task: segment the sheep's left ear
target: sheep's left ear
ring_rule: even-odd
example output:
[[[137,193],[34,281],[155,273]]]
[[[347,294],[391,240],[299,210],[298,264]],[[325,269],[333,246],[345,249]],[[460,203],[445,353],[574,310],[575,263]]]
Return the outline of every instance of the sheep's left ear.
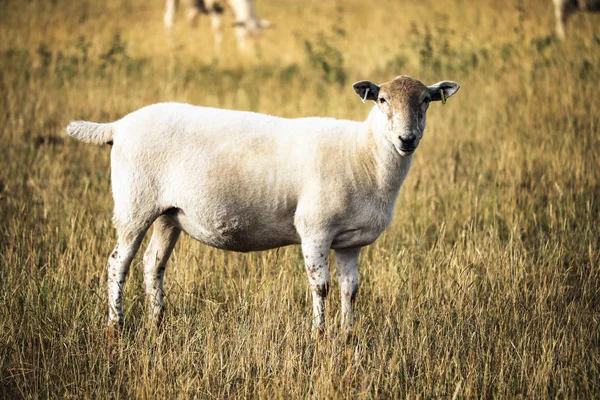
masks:
[[[379,86],[369,81],[360,81],[355,83],[354,83],[353,87],[356,93],[360,96],[363,101],[370,100],[376,101],[379,91]]]
[[[458,83],[450,81],[442,81],[428,87],[430,95],[432,101],[442,101],[442,96],[440,92],[443,92],[445,100],[453,95],[459,90],[460,86]]]

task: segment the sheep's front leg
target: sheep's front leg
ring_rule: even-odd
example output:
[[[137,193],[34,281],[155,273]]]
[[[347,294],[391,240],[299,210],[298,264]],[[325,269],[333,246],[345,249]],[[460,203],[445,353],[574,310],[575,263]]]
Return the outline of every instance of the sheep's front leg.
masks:
[[[328,266],[328,262],[329,244],[322,241],[303,241],[302,248],[308,279],[312,293],[313,305],[313,329],[323,334],[325,330],[325,300],[329,291],[330,281],[330,274]]]
[[[243,54],[248,54],[250,49],[248,42],[248,31],[246,27],[244,26],[236,26],[235,30],[237,41],[238,50]]]
[[[336,260],[336,267],[341,293],[341,304],[342,308],[341,323],[343,329],[349,329],[352,327],[354,320],[352,308],[358,289],[358,263],[360,248],[348,249],[335,250]]]
[[[577,6],[576,2],[569,0],[554,0],[555,8],[556,30],[559,39],[564,40],[565,38],[565,25],[570,15],[576,11]]]

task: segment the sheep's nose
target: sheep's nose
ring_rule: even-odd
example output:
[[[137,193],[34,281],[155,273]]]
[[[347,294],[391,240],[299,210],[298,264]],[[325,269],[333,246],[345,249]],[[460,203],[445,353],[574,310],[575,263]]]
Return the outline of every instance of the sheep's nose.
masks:
[[[416,135],[412,134],[405,136],[400,136],[399,138],[401,142],[403,147],[411,148],[414,147],[414,144],[416,140]]]

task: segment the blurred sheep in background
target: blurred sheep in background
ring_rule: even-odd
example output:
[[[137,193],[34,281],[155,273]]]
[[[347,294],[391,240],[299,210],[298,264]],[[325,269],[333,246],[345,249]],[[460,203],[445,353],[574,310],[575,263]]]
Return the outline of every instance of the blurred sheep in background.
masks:
[[[596,12],[600,12],[600,0],[553,0],[555,8],[556,28],[556,33],[560,39],[565,39],[565,24],[569,16],[578,10],[585,11]]]
[[[247,38],[253,36],[257,36],[266,28],[272,27],[272,23],[267,20],[258,18],[253,0],[182,0],[186,8],[186,16],[191,25],[193,24],[199,14],[206,14],[210,16],[212,28],[215,36],[215,52],[219,54],[222,42],[222,26],[221,15],[227,7],[232,10],[235,18],[234,26],[237,39],[237,45],[239,50],[244,53],[248,53],[250,49]],[[164,18],[164,23],[171,35],[174,24],[175,15],[179,0],[166,0],[166,6]]]

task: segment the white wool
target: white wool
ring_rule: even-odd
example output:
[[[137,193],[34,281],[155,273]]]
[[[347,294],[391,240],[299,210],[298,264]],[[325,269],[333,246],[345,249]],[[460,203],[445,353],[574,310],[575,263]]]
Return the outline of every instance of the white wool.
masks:
[[[408,77],[400,77],[380,86],[364,81],[354,85],[361,98],[366,96],[360,91],[369,85],[369,98],[377,102],[364,122],[314,117],[310,118],[286,119],[262,114],[201,107],[177,103],[161,103],[142,108],[111,124],[97,124],[79,121],[68,126],[69,134],[83,141],[97,143],[114,142],[111,157],[112,190],[115,203],[114,222],[120,240],[109,260],[109,326],[122,322],[122,286],[130,264],[146,231],[155,220],[154,233],[144,259],[147,292],[153,300],[152,317],[161,316],[163,307],[162,278],[168,257],[181,231],[208,245],[227,250],[250,251],[270,249],[293,244],[301,244],[313,297],[314,325],[320,330],[324,329],[324,300],[329,288],[328,254],[332,248],[337,254],[344,324],[352,324],[351,304],[358,287],[358,256],[361,248],[375,241],[390,223],[398,194],[411,166],[413,153],[423,134],[428,101],[440,100],[440,90],[449,98],[458,90],[458,83],[444,81],[428,87]]]

